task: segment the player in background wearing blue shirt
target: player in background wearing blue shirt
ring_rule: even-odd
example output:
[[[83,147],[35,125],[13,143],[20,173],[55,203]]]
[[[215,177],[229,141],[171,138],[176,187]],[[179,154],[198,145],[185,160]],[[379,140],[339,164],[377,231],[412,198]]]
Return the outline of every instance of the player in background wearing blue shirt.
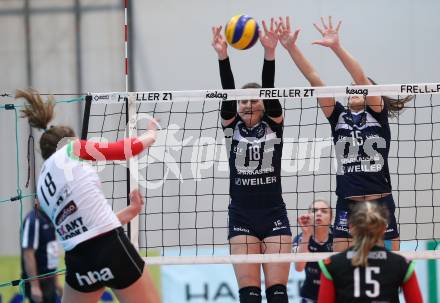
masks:
[[[24,220],[23,227],[23,238],[21,244],[22,252],[21,256],[22,270],[22,278],[24,279],[53,272],[57,269],[59,258],[59,247],[56,240],[55,229],[52,223],[45,213],[36,207],[28,213]],[[37,279],[31,280],[25,283],[25,294],[31,303],[55,303],[57,298],[57,293],[61,297],[62,293],[62,289],[56,276],[52,276],[41,279]]]
[[[332,252],[333,236],[331,228],[332,218],[332,210],[326,200],[318,199],[311,204],[307,213],[298,217],[298,223],[302,230],[302,232],[296,236],[293,242],[293,252],[303,253],[314,252]],[[295,270],[299,272],[305,270],[305,280],[300,289],[301,303],[312,303],[317,302],[321,276],[321,271],[317,262],[295,262]]]
[[[391,137],[388,116],[394,116],[403,108],[406,102],[413,100],[411,96],[399,100],[383,96],[368,96],[368,90],[361,90],[362,96],[352,95],[348,100],[347,109],[333,98],[318,98],[319,105],[330,123],[335,146],[335,150],[338,166],[336,181],[337,186],[336,193],[338,197],[336,208],[334,228],[334,251],[342,251],[349,247],[351,242],[348,224],[351,206],[364,201],[376,200],[379,205],[384,205],[389,210],[388,226],[384,236],[386,240],[392,239],[392,250],[399,250],[399,235],[395,215],[395,204],[393,198],[388,163],[388,159]],[[322,27],[314,24],[315,28],[322,34],[323,38],[312,43],[330,48],[337,56],[350,74],[355,85],[370,85],[375,84],[371,79],[367,77],[359,63],[340,45],[339,36],[340,22],[334,28],[330,16],[327,25],[321,17]],[[286,48],[297,66],[312,86],[324,86],[324,83],[312,66],[304,56],[296,45],[299,30],[292,32],[288,20],[280,19],[281,27],[279,34],[280,43]]]

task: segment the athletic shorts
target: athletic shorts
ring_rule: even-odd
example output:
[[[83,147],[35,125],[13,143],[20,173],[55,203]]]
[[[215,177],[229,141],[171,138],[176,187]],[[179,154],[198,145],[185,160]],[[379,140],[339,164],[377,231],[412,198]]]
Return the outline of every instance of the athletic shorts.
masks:
[[[336,212],[333,233],[334,238],[351,238],[351,234],[349,232],[348,224],[348,220],[350,215],[352,206],[356,203],[363,203],[359,201],[355,201],[347,199],[338,198],[336,208]],[[395,214],[395,205],[394,200],[392,194],[386,196],[379,199],[375,200],[378,204],[383,206],[387,208],[389,213],[388,224],[384,237],[385,240],[393,239],[399,237],[399,234]]]
[[[108,287],[114,289],[123,289],[129,286],[138,280],[142,275],[144,268],[144,262],[134,247],[126,236],[122,227],[120,227],[104,234],[81,243],[71,250],[66,252],[65,256],[66,270],[66,282],[74,289],[81,292],[92,292],[104,287]]]
[[[271,236],[288,235],[292,236],[289,221],[287,215],[286,209],[284,204],[279,206],[265,209],[251,209],[253,210],[237,208],[231,204],[228,211],[229,217],[229,232],[228,239],[240,235],[248,235],[256,237],[261,240]]]

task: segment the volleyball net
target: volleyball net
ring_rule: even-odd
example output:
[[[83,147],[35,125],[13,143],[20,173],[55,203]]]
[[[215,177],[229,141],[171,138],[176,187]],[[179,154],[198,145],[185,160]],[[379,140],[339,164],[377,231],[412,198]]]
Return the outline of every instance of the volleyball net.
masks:
[[[229,168],[224,136],[219,111],[221,102],[227,100],[279,99],[284,111],[284,141],[281,175],[283,194],[293,235],[301,233],[296,217],[306,212],[311,202],[318,198],[327,200],[333,209],[336,205],[336,161],[330,125],[316,102],[318,97],[333,97],[346,106],[349,97],[355,95],[402,97],[412,94],[414,98],[396,118],[389,118],[391,133],[391,144],[388,158],[401,242],[411,243],[411,251],[403,253],[410,258],[438,258],[438,251],[426,251],[421,241],[434,241],[437,245],[440,233],[440,84],[415,84],[360,86],[220,90],[92,93],[90,98],[90,113],[85,116],[87,138],[111,141],[145,131],[148,120],[154,117],[160,121],[156,143],[146,151],[132,160],[130,173],[125,162],[105,162],[97,166],[107,197],[115,210],[126,206],[130,188],[139,187],[146,197],[146,205],[139,218],[130,225],[131,238],[149,263],[162,264],[196,263],[267,262],[306,260],[316,260],[323,257],[315,254],[293,254],[286,256],[229,256],[228,243]],[[151,251],[160,257],[149,255]]]

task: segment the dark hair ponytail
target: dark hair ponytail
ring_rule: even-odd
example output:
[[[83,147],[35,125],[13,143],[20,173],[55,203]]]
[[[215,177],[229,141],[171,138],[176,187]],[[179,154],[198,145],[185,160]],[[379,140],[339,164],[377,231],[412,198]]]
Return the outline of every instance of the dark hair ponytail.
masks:
[[[414,99],[414,95],[409,95],[402,98],[394,98],[387,96],[382,96],[382,98],[384,102],[388,108],[388,116],[391,117],[397,117],[402,109],[404,109],[406,103],[410,102]],[[375,81],[368,77],[368,78],[373,85],[378,85]]]

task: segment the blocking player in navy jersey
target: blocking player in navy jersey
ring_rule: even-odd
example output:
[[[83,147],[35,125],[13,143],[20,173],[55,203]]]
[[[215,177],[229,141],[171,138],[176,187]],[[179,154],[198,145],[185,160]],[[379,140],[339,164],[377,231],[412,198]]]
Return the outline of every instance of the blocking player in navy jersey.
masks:
[[[55,229],[52,223],[46,214],[37,207],[34,207],[26,216],[23,223],[23,237],[21,243],[21,252],[22,278],[25,279],[52,272],[57,269],[59,261],[59,251],[58,244],[56,240]],[[61,297],[62,291],[61,286],[56,276],[52,276],[42,279],[35,279],[25,283],[25,294],[31,303],[55,303],[57,299],[57,292]]]
[[[332,210],[327,201],[320,199],[313,201],[307,213],[299,216],[298,219],[298,223],[302,230],[302,233],[296,236],[293,241],[293,252],[305,253],[308,252],[329,252],[333,251],[332,247],[333,243],[333,237],[331,228],[332,214]],[[300,289],[301,303],[312,303],[317,301],[321,275],[321,272],[317,262],[295,262],[295,269],[300,272],[305,270],[305,280]]]
[[[331,126],[338,166],[336,180],[337,186],[336,193],[338,197],[336,208],[334,230],[334,251],[342,251],[350,245],[350,235],[347,223],[350,213],[350,207],[360,201],[369,200],[376,200],[387,207],[390,215],[385,239],[393,239],[392,246],[395,251],[399,246],[399,234],[394,213],[395,209],[388,164],[388,159],[391,137],[388,116],[396,115],[412,97],[408,97],[398,100],[383,96],[368,96],[368,91],[362,91],[362,96],[350,96],[347,107],[331,98],[318,98],[319,104]],[[316,29],[322,34],[323,38],[312,43],[328,47],[336,54],[352,77],[355,85],[368,85],[375,84],[371,79],[367,77],[359,63],[340,45],[339,36],[340,22],[334,28],[330,16],[327,25],[322,17],[322,27],[315,24]],[[315,70],[296,45],[299,30],[292,32],[290,28],[289,19],[281,21],[281,28],[279,32],[280,42],[288,51],[297,66],[312,86],[325,86]]]
[[[58,241],[62,244],[65,251],[66,277],[62,302],[67,303],[98,302],[106,287],[111,287],[120,302],[159,302],[159,297],[144,262],[125,234],[122,226],[139,214],[143,205],[143,199],[138,190],[130,192],[130,205],[115,214],[105,198],[97,172],[86,160],[123,160],[138,154],[155,142],[156,132],[156,121],[150,120],[147,132],[136,138],[130,138],[108,143],[101,143],[77,139],[73,130],[65,126],[47,127],[54,115],[54,102],[52,97],[46,103],[34,89],[26,91],[17,91],[16,98],[23,98],[28,102],[22,112],[24,117],[28,117],[30,126],[44,130],[39,142],[42,156],[44,160],[37,184],[37,194],[41,209],[50,219],[55,228]]]
[[[283,139],[283,118],[282,107],[278,100],[244,100],[239,102],[233,101],[223,101],[221,107],[222,126],[224,130],[227,148],[229,149],[230,189],[231,202],[229,208],[229,239],[232,254],[288,253],[291,249],[291,233],[285,205],[282,198],[280,174]],[[235,264],[234,268],[239,287],[240,302],[250,303],[261,302],[261,264]],[[262,265],[264,271],[267,302],[288,302],[286,287],[290,267],[290,263],[269,263]],[[274,87],[275,61],[275,50],[278,40],[273,18],[269,30],[263,20],[264,31],[260,32],[260,41],[264,48],[264,60],[262,82],[263,87]],[[221,80],[223,89],[234,89],[235,85],[227,51],[227,44],[221,33],[221,27],[214,27],[212,44],[218,56]],[[242,88],[257,88],[262,87],[256,83],[249,83]]]
[[[349,220],[350,231],[353,237],[353,246],[348,249],[325,260],[318,261],[322,272],[318,303],[373,302],[399,303],[399,288],[402,288],[406,302],[419,303],[423,301],[416,275],[414,262],[409,262],[403,257],[388,251],[383,247],[383,235],[386,231],[388,223],[388,212],[386,208],[373,201],[365,201],[354,205]]]

